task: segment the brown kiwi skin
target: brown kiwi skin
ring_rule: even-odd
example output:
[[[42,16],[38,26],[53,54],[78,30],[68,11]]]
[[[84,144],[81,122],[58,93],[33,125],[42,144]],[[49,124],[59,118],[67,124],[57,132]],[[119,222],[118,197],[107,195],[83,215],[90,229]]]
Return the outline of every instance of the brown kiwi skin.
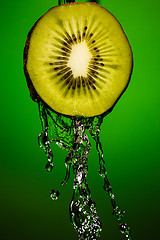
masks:
[[[28,72],[27,67],[28,52],[30,44],[30,40],[33,32],[37,24],[42,17],[49,11],[54,8],[58,7],[59,5],[49,9],[49,10],[38,19],[30,30],[27,36],[27,38],[24,49],[23,56],[23,62],[24,72],[26,79],[28,88],[30,93],[30,98],[31,96],[32,100],[36,102],[40,102],[41,100],[45,106],[45,107],[58,114],[61,114],[67,117],[74,119],[74,116],[72,116],[64,114],[57,112],[50,107],[39,95],[34,87]],[[99,115],[96,115],[92,117],[90,117],[88,118],[93,118],[99,116],[105,117],[107,115],[112,111],[114,107],[121,97],[126,90],[129,84],[131,77],[133,69],[133,54],[132,49],[129,42],[127,37],[121,25],[114,15],[111,13],[106,9],[100,5],[95,2],[91,2],[89,3],[95,4],[99,6],[109,12],[116,20],[119,24],[123,32],[130,47],[130,48],[132,55],[132,60],[131,58],[132,64],[131,69],[127,84],[126,86],[117,99],[110,109],[109,109],[105,112]],[[72,2],[68,4],[79,4],[79,2]],[[69,5],[67,4],[61,4],[64,5]],[[84,4],[87,4],[87,2],[85,3],[84,1]],[[84,116],[79,116],[82,117]]]

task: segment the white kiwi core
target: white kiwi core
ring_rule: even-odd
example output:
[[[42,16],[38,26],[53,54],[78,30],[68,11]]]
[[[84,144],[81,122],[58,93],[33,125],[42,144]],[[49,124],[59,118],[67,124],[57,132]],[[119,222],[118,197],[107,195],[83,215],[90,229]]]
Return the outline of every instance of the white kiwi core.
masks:
[[[83,42],[75,44],[72,46],[72,50],[70,55],[68,63],[68,67],[70,67],[72,69],[73,75],[75,78],[79,76],[87,77],[87,71],[90,60],[92,56],[86,43],[86,41],[83,41]]]

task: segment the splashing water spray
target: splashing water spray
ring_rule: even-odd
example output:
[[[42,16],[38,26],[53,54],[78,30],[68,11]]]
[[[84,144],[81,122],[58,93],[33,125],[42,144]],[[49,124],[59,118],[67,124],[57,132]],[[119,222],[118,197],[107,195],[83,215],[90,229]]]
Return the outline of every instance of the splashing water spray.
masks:
[[[132,51],[126,36],[120,24],[114,16],[107,10],[96,3],[76,3],[73,1],[59,1],[59,5],[52,8],[39,19],[33,26],[28,35],[24,51],[24,70],[28,86],[32,100],[38,103],[42,130],[38,138],[39,146],[44,150],[48,160],[46,167],[47,172],[51,172],[53,167],[53,155],[50,145],[53,141],[63,149],[66,150],[68,154],[65,160],[66,171],[66,175],[62,185],[65,185],[69,180],[71,168],[73,169],[74,176],[73,195],[70,205],[70,218],[73,225],[78,234],[78,239],[99,239],[102,228],[97,212],[95,204],[91,197],[89,187],[86,180],[88,171],[87,158],[91,147],[87,133],[94,139],[99,157],[99,174],[104,180],[104,189],[109,195],[113,209],[113,214],[117,217],[121,233],[129,240],[131,240],[130,228],[121,221],[125,212],[120,210],[116,204],[114,195],[106,172],[102,146],[99,139],[100,129],[104,116],[111,112],[116,103],[127,87],[129,82],[132,70]],[[58,199],[60,193],[56,190],[51,190],[50,195],[53,200]]]

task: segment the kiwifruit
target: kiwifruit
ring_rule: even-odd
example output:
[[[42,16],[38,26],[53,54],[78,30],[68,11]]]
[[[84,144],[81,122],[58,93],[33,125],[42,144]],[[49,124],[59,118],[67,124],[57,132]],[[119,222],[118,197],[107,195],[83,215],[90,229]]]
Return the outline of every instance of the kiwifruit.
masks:
[[[95,3],[73,3],[61,5],[52,8],[37,21],[29,33],[24,52],[24,68],[30,91],[35,91],[48,106],[55,111],[60,113],[72,116],[83,116],[90,117],[102,114],[112,108],[126,88],[128,84],[132,70],[132,50],[125,34],[120,24],[114,16],[106,9]]]

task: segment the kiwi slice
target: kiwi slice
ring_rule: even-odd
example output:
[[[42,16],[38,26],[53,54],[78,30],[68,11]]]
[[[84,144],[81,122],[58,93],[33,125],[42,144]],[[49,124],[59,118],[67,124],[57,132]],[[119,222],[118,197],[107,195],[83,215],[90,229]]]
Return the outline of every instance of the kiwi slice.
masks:
[[[95,3],[87,3],[73,3],[57,6],[52,8],[39,19],[35,24],[28,35],[24,53],[24,68],[30,91],[35,91],[48,106],[55,111],[70,116],[83,116],[90,117],[102,114],[113,108],[115,104],[128,85],[132,69],[132,53],[130,45],[124,32],[120,24],[114,16],[106,9]]]

